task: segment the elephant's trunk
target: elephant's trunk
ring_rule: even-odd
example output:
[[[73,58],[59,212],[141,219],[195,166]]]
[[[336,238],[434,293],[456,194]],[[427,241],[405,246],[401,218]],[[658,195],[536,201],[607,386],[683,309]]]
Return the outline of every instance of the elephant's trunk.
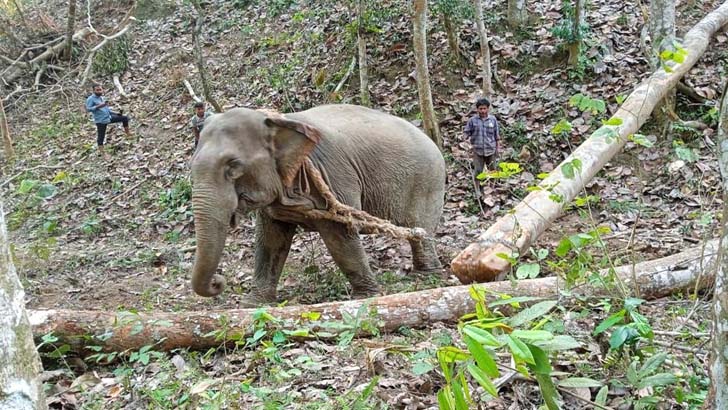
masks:
[[[195,188],[193,192],[193,200],[196,236],[196,252],[192,275],[192,285],[194,292],[201,296],[210,297],[220,294],[225,286],[225,280],[223,276],[215,273],[219,264],[225,243],[230,213],[220,207],[219,203],[215,204],[214,199],[202,190]]]

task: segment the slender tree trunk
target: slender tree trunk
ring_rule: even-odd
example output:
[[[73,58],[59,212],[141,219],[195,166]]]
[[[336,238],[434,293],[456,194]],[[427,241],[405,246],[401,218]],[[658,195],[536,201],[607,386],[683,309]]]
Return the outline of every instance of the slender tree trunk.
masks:
[[[476,22],[479,35],[482,60],[482,69],[481,73],[483,80],[482,91],[484,96],[489,97],[492,93],[493,90],[492,85],[492,77],[490,51],[488,35],[485,27],[482,0],[474,0],[474,4],[476,12]]]
[[[568,45],[569,55],[568,64],[573,67],[578,66],[581,45],[582,41],[581,30],[581,25],[585,19],[584,0],[574,0],[574,13],[572,23],[572,29],[573,41]]]
[[[711,37],[728,22],[728,1],[705,17],[686,34],[683,45],[689,52],[681,64],[670,64],[673,69],[669,73],[660,68],[631,93],[620,108],[610,119],[622,121],[619,126],[604,125],[596,131],[539,184],[540,189],[529,193],[520,203],[498,220],[483,234],[458,255],[451,263],[452,272],[464,283],[490,281],[509,269],[511,265],[498,255],[502,253],[510,254],[514,245],[521,255],[527,254],[528,247],[563,213],[564,203],[570,203],[599,170],[624,146],[629,135],[636,133],[649,118],[655,106],[693,66],[708,47]],[[566,178],[562,168],[567,164],[571,165],[574,159],[581,160],[581,170],[572,178]],[[558,203],[551,199],[552,194],[563,199]]]
[[[2,136],[3,143],[6,160],[8,162],[12,161],[15,156],[12,140],[9,129],[7,121],[7,117],[3,105],[2,98],[0,98],[0,136]]]
[[[219,113],[223,112],[221,107],[212,95],[206,70],[203,59],[203,55],[201,47],[200,40],[204,17],[202,9],[199,0],[192,0],[192,3],[197,13],[195,27],[193,31],[194,54],[195,54],[196,63],[199,73],[205,99],[214,107],[215,111]]]
[[[653,0],[650,2],[649,19],[648,25],[651,39],[651,52],[650,61],[654,70],[661,66],[660,54],[666,50],[674,50],[673,42],[675,41],[675,16],[676,0]],[[670,113],[674,112],[675,106],[676,91],[673,88],[660,103],[654,112],[655,120],[663,127],[667,125],[670,120]]]
[[[426,40],[427,34],[427,0],[414,0],[414,49],[416,68],[416,79],[417,83],[420,107],[423,119],[423,124],[425,131],[441,150],[442,148],[442,140],[435,112],[430,85]]]
[[[73,36],[75,27],[76,7],[76,0],[69,0],[66,35],[66,43],[64,55],[65,59],[71,60],[72,54]]]
[[[11,258],[3,208],[0,203],[0,409],[27,410],[38,410],[46,408],[41,382],[38,376],[43,369],[34,343],[32,329],[29,323],[24,304],[24,291],[18,278]]]
[[[442,11],[443,24],[447,35],[448,43],[450,51],[451,57],[453,61],[457,67],[462,67],[463,63],[462,56],[459,48],[459,44],[458,37],[454,29],[453,25],[452,20],[449,15],[446,11]]]
[[[711,384],[709,394],[703,408],[718,409],[728,409],[728,358],[726,354],[728,350],[728,96],[728,84],[725,85],[721,102],[721,107],[718,131],[718,161],[722,177],[723,197],[724,205],[723,209],[719,264],[716,273],[713,300],[714,315],[713,320],[712,346],[710,372]]]
[[[20,18],[22,23],[26,30],[30,31],[30,29],[25,18],[24,13],[17,0],[12,0],[12,4],[13,3]]]
[[[511,28],[522,28],[526,23],[528,19],[528,13],[526,5],[526,0],[508,0],[507,9],[507,19],[508,23]]]
[[[358,56],[359,66],[360,88],[360,104],[364,106],[371,106],[370,93],[369,93],[367,65],[367,48],[365,28],[363,27],[364,23],[365,4],[363,0],[358,0]]]

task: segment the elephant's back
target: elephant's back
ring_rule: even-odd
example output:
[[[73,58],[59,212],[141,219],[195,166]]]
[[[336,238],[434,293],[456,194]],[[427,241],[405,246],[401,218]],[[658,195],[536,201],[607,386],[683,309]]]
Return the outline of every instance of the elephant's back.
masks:
[[[351,205],[358,206],[370,213],[406,226],[418,226],[433,230],[437,223],[443,203],[446,177],[445,163],[441,153],[432,140],[415,126],[404,120],[385,113],[364,107],[344,104],[322,106],[287,116],[314,126],[321,131],[322,139],[312,154],[312,159],[323,167],[329,181],[338,197]]]

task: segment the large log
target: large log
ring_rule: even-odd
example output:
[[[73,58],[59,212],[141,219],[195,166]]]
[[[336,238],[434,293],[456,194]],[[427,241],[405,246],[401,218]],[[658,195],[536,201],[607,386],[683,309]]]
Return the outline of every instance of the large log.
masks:
[[[179,348],[204,349],[221,345],[221,341],[212,336],[204,336],[224,329],[226,335],[250,335],[254,329],[255,308],[223,311],[151,313],[142,313],[59,310],[37,310],[31,312],[30,319],[36,339],[51,332],[63,343],[69,344],[75,351],[83,352],[86,345],[102,346],[107,351],[135,350],[154,343],[156,350],[169,350]],[[470,296],[470,286],[456,286],[402,294],[396,294],[370,299],[284,307],[266,308],[267,313],[279,319],[278,328],[296,329],[306,327],[315,332],[324,331],[334,336],[344,330],[326,326],[325,322],[341,321],[344,314],[355,316],[363,305],[368,304],[368,312],[376,311],[376,315],[370,318],[378,323],[382,332],[391,332],[403,327],[421,327],[438,321],[453,322],[465,314],[474,311],[474,303]],[[717,244],[711,241],[704,247],[698,247],[670,257],[615,269],[618,276],[629,286],[638,285],[642,297],[649,299],[659,298],[684,290],[701,289],[712,284],[713,274],[711,267],[714,262]],[[478,285],[492,292],[508,294],[514,296],[534,296],[546,298],[558,298],[565,284],[555,276],[515,282],[505,281]],[[605,292],[603,288],[585,285],[571,290],[573,294],[599,295]],[[316,311],[322,315],[317,321],[303,320],[303,314]]]
[[[688,53],[683,62],[672,66],[671,72],[659,69],[633,91],[615,115],[610,119],[610,123],[622,122],[619,126],[603,126],[596,131],[541,182],[538,190],[533,191],[516,206],[512,212],[508,212],[478,238],[478,242],[472,243],[451,262],[453,273],[464,283],[492,281],[509,268],[509,262],[496,255],[500,253],[510,254],[513,249],[523,254],[537,237],[562,213],[564,203],[569,203],[610,159],[623,148],[629,136],[637,132],[649,117],[657,103],[662,100],[705,51],[712,36],[728,22],[728,1],[721,6],[705,17],[687,33],[682,44]],[[566,164],[571,164],[575,158],[582,162],[573,179],[564,178],[562,167]],[[551,193],[559,195],[564,200],[558,203],[550,199]]]

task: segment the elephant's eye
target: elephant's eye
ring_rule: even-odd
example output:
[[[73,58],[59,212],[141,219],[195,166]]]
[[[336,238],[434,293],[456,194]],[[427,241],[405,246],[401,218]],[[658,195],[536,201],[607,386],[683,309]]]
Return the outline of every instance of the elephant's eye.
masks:
[[[225,172],[226,176],[230,179],[236,179],[244,174],[245,167],[242,161],[238,159],[234,159],[229,161],[226,168]]]

